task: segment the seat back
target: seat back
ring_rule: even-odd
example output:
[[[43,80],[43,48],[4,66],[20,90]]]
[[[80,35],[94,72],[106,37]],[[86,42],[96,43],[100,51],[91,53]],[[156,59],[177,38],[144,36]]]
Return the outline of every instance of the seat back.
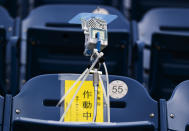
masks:
[[[181,82],[189,79],[189,74],[186,72],[189,72],[189,44],[188,46],[189,39],[189,35],[166,34],[165,34],[162,33],[158,34],[154,34],[153,36],[151,54],[151,66],[149,83],[149,87],[151,87],[151,92],[153,97],[157,98],[162,98],[169,99],[175,87]]]
[[[51,75],[42,75],[34,78],[28,81],[24,86],[19,94],[13,98],[12,118],[12,122],[16,121],[17,119],[22,117],[27,118],[45,120],[52,120],[56,121],[60,119],[61,111],[61,107],[55,107],[56,103],[57,103],[61,96],[61,90],[63,90],[64,86],[61,88],[61,80],[76,80],[79,75],[71,74],[53,74]],[[147,123],[154,126],[154,128],[158,128],[158,106],[157,102],[152,99],[151,98],[144,87],[141,84],[134,80],[126,77],[116,76],[109,76],[110,82],[117,80],[123,81],[128,87],[128,91],[126,95],[122,98],[118,99],[111,98],[111,122],[142,122],[144,126],[143,120],[147,122]],[[87,81],[92,80],[92,74],[87,79]],[[102,76],[106,88],[105,76]],[[20,110],[16,114],[15,110]],[[47,104],[49,101],[50,105]]]
[[[161,112],[161,113],[163,117],[160,120],[162,124],[166,124],[167,122],[167,126],[165,126],[161,129],[164,130],[175,130],[184,131],[187,127],[188,129],[189,117],[188,109],[189,107],[189,95],[188,97],[189,89],[189,80],[188,80],[181,83],[177,86],[176,87],[170,99],[166,102],[165,101],[163,106],[162,107],[167,111]],[[164,122],[162,121],[165,120]],[[166,128],[168,129],[165,129]]]
[[[84,56],[83,57],[84,43],[84,35],[80,25],[70,24],[68,22],[71,18],[81,12],[91,12],[97,7],[90,5],[50,5],[46,6],[40,7],[32,11],[28,18],[23,22],[23,38],[25,37],[27,40],[27,45],[26,78],[27,80],[37,75],[51,73],[79,73],[87,67],[89,62],[89,58]],[[127,75],[128,70],[129,34],[129,23],[119,11],[111,7],[105,6],[101,7],[109,10],[110,14],[114,14],[118,16],[116,20],[109,25],[109,45],[104,51],[107,64],[110,74],[121,75]]]
[[[187,43],[188,39],[189,29],[188,31],[189,25],[187,24],[189,21],[188,17],[189,9],[173,8],[161,8],[152,10],[146,14],[141,22],[140,21],[139,28],[140,40],[145,42],[146,46],[144,53],[144,68],[150,70],[149,79],[149,88],[153,97],[156,99],[163,98],[167,99],[169,98],[174,87],[179,83],[184,80],[188,79],[189,76],[184,72],[188,70],[188,59],[187,55],[189,50]],[[185,19],[181,22],[180,19]]]
[[[178,33],[183,34],[187,33],[188,28],[189,26],[188,24],[189,20],[188,16],[189,9],[181,8],[156,8],[158,9],[154,9],[146,13],[142,20],[140,22],[138,26],[139,32],[139,36],[141,41],[145,42],[147,45],[151,45],[152,39],[152,35],[155,33],[161,32],[170,33]],[[183,19],[183,21],[180,21],[180,19]]]
[[[39,7],[31,11],[31,12],[25,20],[23,21],[22,25],[22,35],[24,39],[26,38],[28,29],[32,27],[43,27],[56,28],[54,29],[60,28],[58,29],[72,28],[72,30],[79,27],[79,26],[73,24],[69,24],[68,21],[72,19],[75,16],[80,13],[86,12],[90,12],[89,13],[97,9],[97,5],[76,5],[66,4],[62,4],[60,5],[47,5]],[[120,30],[124,31],[129,32],[129,21],[116,9],[112,7],[108,6],[101,6],[101,8],[103,8],[107,10],[110,14],[113,14],[118,16],[118,18],[108,25],[109,32],[110,31]]]

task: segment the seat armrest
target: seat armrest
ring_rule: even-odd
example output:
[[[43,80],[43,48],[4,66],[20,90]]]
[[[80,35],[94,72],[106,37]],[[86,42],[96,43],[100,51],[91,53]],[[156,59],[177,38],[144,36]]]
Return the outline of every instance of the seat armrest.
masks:
[[[163,131],[167,131],[167,107],[166,104],[167,106],[166,101],[165,99],[160,99],[159,103],[160,109],[160,130]]]
[[[11,67],[10,72],[10,79],[11,83],[10,84],[10,88],[9,92],[13,95],[17,95],[16,94],[18,91],[18,85],[19,81],[18,83],[19,77],[19,47],[18,49],[19,42],[19,40],[20,42],[19,37],[15,36],[13,38],[12,36],[10,40],[9,43],[10,41],[11,51],[11,62],[10,69]]]
[[[133,49],[133,60],[134,72],[136,80],[137,80],[141,83],[143,83],[143,57],[144,43],[140,41],[136,41]]]

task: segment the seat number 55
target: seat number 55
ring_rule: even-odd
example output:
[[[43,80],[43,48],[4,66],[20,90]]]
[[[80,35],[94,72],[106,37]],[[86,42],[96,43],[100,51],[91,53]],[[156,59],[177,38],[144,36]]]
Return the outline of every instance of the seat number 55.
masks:
[[[110,83],[109,88],[110,96],[115,99],[120,99],[124,97],[124,95],[125,97],[128,91],[128,87],[126,83],[120,80],[115,80]]]

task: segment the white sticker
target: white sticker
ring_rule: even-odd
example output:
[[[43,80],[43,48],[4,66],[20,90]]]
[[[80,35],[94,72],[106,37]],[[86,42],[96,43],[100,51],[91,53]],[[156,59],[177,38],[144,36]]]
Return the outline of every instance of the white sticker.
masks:
[[[128,87],[125,82],[124,82],[120,80],[115,80],[111,82],[109,88],[110,96],[115,99],[120,99],[124,97],[124,95],[125,97],[128,91]]]

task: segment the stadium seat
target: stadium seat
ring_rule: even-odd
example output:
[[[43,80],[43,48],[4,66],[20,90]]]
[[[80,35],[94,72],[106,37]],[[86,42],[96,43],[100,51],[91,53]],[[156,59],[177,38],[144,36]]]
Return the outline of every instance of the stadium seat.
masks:
[[[139,40],[145,42],[144,57],[144,69],[150,71],[148,82],[148,86],[151,94],[154,99],[158,99],[162,98],[169,99],[170,96],[175,86],[179,83],[185,80],[189,79],[189,75],[187,73],[189,70],[189,62],[188,60],[189,56],[188,52],[189,52],[188,40],[189,40],[188,28],[189,28],[188,24],[189,20],[188,18],[189,10],[187,9],[169,8],[165,9],[154,9],[147,13],[139,24]],[[181,21],[179,20],[184,19]]]
[[[130,19],[133,20],[133,19],[139,21],[142,19],[145,14],[146,13],[152,9],[159,8],[188,8],[189,6],[189,1],[185,0],[149,0],[151,1],[147,0],[132,0],[131,3],[130,7],[127,9],[130,14]]]
[[[188,113],[189,107],[189,95],[188,97],[189,89],[189,80],[188,80],[179,84],[175,89],[170,99],[166,102],[166,100],[165,99],[161,99],[160,102],[160,119],[161,131],[173,130],[182,131],[188,131],[189,117],[189,111]]]
[[[131,130],[157,130],[158,126],[158,103],[152,99],[149,95],[147,91],[141,84],[134,80],[126,77],[118,76],[109,76],[110,82],[116,80],[120,80],[126,83],[128,87],[128,93],[122,98],[118,99],[110,98],[111,104],[110,112],[111,114],[111,120],[112,124],[101,123],[101,125],[97,124],[81,124],[67,123],[69,122],[63,123],[57,121],[60,119],[61,111],[62,107],[56,107],[56,105],[61,96],[61,93],[64,88],[61,83],[65,80],[75,80],[80,75],[72,74],[50,74],[48,75],[43,75],[35,77],[30,80],[26,82],[19,94],[12,99],[12,114],[10,115],[11,127],[13,131],[17,130],[22,131],[22,130],[26,131],[35,129],[36,131],[41,130],[50,130],[52,129],[57,131],[65,129],[68,130],[72,130],[76,128],[85,130],[89,129],[96,130],[106,130],[114,128],[120,130],[124,129]],[[90,75],[87,80],[89,81],[92,80],[92,75]],[[105,76],[102,76],[105,86]]]
[[[80,73],[88,66],[89,62],[89,58],[83,55],[84,45],[84,34],[81,29],[81,25],[69,24],[68,21],[72,18],[79,13],[84,12],[91,12],[96,9],[96,5],[48,5],[46,6],[42,6],[33,10],[27,18],[23,21],[22,26],[22,47],[25,46],[22,50],[22,63],[25,64],[26,62],[26,80],[38,75],[42,74],[55,73]],[[105,6],[101,6],[101,8],[104,8],[109,11],[110,14],[114,14],[119,17],[108,26],[109,30],[109,45],[104,51],[107,64],[110,74],[121,75],[127,76],[128,72],[128,69],[129,37],[129,23],[119,11],[111,7]],[[27,58],[24,57],[26,52],[27,54]]]

